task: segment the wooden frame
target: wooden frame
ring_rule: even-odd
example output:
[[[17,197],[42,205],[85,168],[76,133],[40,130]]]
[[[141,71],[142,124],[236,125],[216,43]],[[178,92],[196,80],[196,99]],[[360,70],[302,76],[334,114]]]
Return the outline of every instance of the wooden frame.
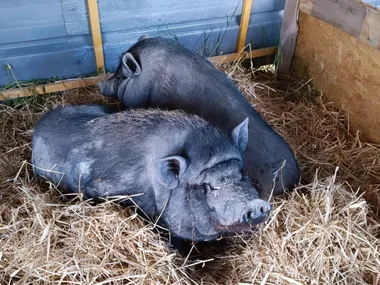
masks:
[[[297,21],[299,11],[320,19],[329,24],[351,35],[366,45],[373,47],[380,50],[380,11],[368,5],[354,0],[337,0],[333,1],[327,0],[287,0],[285,7],[280,37],[280,63],[277,70],[278,73],[287,74],[289,73],[296,45],[296,41],[298,34],[298,26]]]
[[[95,85],[96,85],[102,77],[96,76],[95,77],[81,78],[63,80],[52,83],[40,85],[30,87],[13,89],[0,93],[0,100],[5,100],[14,98],[25,97],[34,95],[39,94],[44,94],[63,91],[72,89],[85,87]]]
[[[215,64],[223,63],[250,58],[254,58],[276,54],[277,50],[277,47],[272,47],[254,50],[247,52],[243,51],[245,44],[253,1],[254,0],[243,0],[242,15],[239,31],[236,53],[212,57],[208,59]],[[83,87],[91,86],[95,85],[105,77],[101,76],[95,76],[93,77],[83,78],[63,80],[48,84],[34,86],[30,88],[19,88],[6,91],[0,93],[0,100],[29,96],[37,94],[43,94],[63,91]],[[98,71],[105,71],[104,66],[104,57],[100,23],[98,4],[97,0],[87,0],[93,41],[96,64]]]

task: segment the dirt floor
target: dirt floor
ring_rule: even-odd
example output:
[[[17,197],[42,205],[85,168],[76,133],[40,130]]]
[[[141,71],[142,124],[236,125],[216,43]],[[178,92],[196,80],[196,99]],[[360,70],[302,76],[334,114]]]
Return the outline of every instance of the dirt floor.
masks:
[[[47,182],[38,184],[33,177],[30,164],[32,129],[41,115],[58,105],[93,103],[106,103],[118,108],[118,104],[104,99],[97,88],[78,89],[62,93],[16,100],[0,106],[0,284],[7,284],[297,284],[380,284],[379,222],[380,198],[380,146],[361,142],[358,136],[351,132],[342,112],[315,90],[311,82],[306,84],[290,78],[275,79],[269,70],[258,70],[238,65],[220,67],[230,75],[250,102],[286,140],[295,152],[302,170],[302,183],[294,192],[271,200],[274,209],[269,220],[253,234],[226,238],[203,252],[203,257],[190,259],[180,256],[167,246],[165,239],[159,235],[154,223],[146,223],[131,209],[121,207],[111,202],[95,206],[91,205],[79,197],[72,200],[64,199],[57,189]]]

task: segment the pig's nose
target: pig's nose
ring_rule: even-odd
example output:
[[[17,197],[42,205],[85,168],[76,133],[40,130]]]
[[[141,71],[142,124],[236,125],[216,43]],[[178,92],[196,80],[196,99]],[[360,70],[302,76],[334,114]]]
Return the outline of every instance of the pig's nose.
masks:
[[[116,94],[115,90],[114,89],[114,81],[109,81],[111,80],[108,79],[98,82],[98,86],[102,94],[106,96],[112,96]]]
[[[100,81],[99,83],[98,81],[98,86],[101,92],[104,93],[105,89],[105,82],[104,81]]]
[[[271,209],[271,208],[270,204],[265,201],[260,199],[256,199],[251,202],[249,206],[250,206],[243,219],[245,221],[251,224],[259,224],[265,221],[268,217],[270,213]]]

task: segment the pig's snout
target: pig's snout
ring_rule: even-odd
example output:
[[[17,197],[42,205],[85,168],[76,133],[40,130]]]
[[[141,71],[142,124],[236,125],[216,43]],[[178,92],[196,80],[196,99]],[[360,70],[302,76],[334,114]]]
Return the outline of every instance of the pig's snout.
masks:
[[[115,95],[116,91],[115,93],[114,83],[112,79],[105,79],[107,80],[100,81],[98,84],[98,86],[102,94],[106,96],[111,96]]]
[[[263,200],[257,199],[251,202],[245,213],[242,220],[251,224],[259,224],[265,221],[268,217],[270,213],[271,209],[271,208],[270,204]]]
[[[107,91],[106,86],[107,86],[105,81],[100,81],[99,83],[98,81],[98,86],[100,90],[103,94],[106,93],[107,93]]]

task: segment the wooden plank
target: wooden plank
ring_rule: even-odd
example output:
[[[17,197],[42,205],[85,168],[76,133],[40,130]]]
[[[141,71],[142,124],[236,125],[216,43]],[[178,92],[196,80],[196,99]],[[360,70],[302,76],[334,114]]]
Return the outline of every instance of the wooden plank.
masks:
[[[281,28],[280,39],[280,60],[276,72],[280,74],[287,74],[289,73],[296,45],[296,41],[298,33],[298,26],[297,22],[298,20],[298,16],[299,0],[287,0],[285,6],[283,21]]]
[[[246,52],[234,53],[231,54],[218,56],[210,57],[209,60],[214,64],[226,63],[244,59],[255,58],[272,55],[276,54],[277,50],[277,47],[268,47],[270,48],[265,48],[254,50],[250,52]]]
[[[103,75],[85,78],[64,80],[44,85],[38,85],[31,88],[16,89],[0,92],[0,100],[3,100],[15,98],[30,96],[37,94],[44,94],[63,91],[72,89],[79,88],[96,85],[99,81],[104,79]],[[271,48],[266,48],[254,50],[248,53],[244,52],[212,57],[208,58],[212,63],[216,64],[225,63],[238,60],[250,58],[255,58],[265,56],[274,55],[277,51],[277,47],[269,47]]]
[[[360,3],[353,0],[337,0],[333,1],[325,0],[315,0],[314,2],[313,9],[311,15],[331,24],[336,27],[358,38],[361,31],[362,24],[364,20],[366,13],[366,7]]]
[[[238,37],[236,52],[239,52],[243,50],[245,46],[246,38],[248,30],[249,22],[252,6],[253,0],[243,0],[242,12]]]
[[[368,4],[354,0],[337,0],[333,1],[329,0],[300,0],[300,5],[299,10],[307,14],[315,17],[353,36],[361,42],[380,50],[380,11]]]
[[[314,0],[300,0],[299,9],[300,11],[305,13],[309,15],[311,15],[313,8],[314,4]]]
[[[95,55],[96,59],[96,63],[98,71],[104,71],[104,59],[103,48],[101,32],[99,15],[98,4],[97,0],[88,0],[88,7],[90,19],[91,30],[92,36]]]
[[[294,75],[311,78],[316,88],[322,90],[327,99],[335,102],[336,106],[344,110],[344,114],[349,117],[350,129],[354,134],[360,129],[359,135],[363,140],[380,143],[380,92],[380,52],[370,46],[364,45],[349,34],[317,18],[301,13],[299,22],[300,32],[297,41],[296,55],[298,60],[294,61]]]
[[[42,85],[37,85],[29,88],[25,88],[19,89],[21,88],[13,89],[8,91],[0,92],[0,100],[4,100],[8,99],[31,96],[38,94],[44,94],[63,91],[78,88],[96,85],[103,77],[96,76],[94,77],[83,78],[77,79],[72,79],[64,80],[48,84]]]

